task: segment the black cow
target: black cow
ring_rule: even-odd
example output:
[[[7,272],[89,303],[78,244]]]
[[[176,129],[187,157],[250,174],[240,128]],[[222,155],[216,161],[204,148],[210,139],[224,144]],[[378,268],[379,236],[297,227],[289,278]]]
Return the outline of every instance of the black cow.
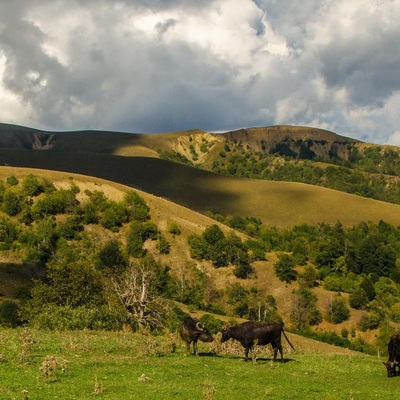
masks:
[[[387,369],[387,376],[389,377],[393,377],[397,375],[396,368],[399,368],[400,358],[400,335],[395,335],[390,338],[388,345],[388,350],[389,358],[387,362],[383,362],[383,363]]]
[[[269,322],[264,322],[248,321],[228,328],[222,331],[221,343],[223,343],[231,338],[239,341],[245,349],[245,361],[247,361],[249,350],[253,348],[254,344],[261,345],[268,345],[270,342],[274,350],[273,361],[276,360],[278,349],[280,352],[282,362],[283,360],[283,354],[281,342],[281,333],[283,333],[290,346],[294,349],[294,348],[287,337],[283,329],[283,323]]]
[[[180,327],[179,332],[182,339],[186,344],[187,349],[187,353],[190,353],[190,345],[193,341],[194,355],[198,355],[197,347],[197,343],[199,339],[204,342],[211,342],[215,339],[205,327],[204,328],[197,318],[186,317]]]

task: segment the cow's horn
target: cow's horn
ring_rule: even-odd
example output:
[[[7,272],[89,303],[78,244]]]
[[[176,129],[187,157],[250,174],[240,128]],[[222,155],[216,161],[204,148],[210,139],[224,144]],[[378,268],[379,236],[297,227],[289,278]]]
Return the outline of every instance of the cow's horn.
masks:
[[[199,331],[203,331],[204,329],[201,324],[202,323],[198,322],[196,323],[196,327]]]

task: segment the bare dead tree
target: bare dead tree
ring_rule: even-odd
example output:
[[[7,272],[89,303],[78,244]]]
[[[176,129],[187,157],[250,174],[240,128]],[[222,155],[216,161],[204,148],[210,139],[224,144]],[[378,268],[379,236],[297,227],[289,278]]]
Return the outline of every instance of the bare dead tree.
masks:
[[[148,326],[154,328],[162,326],[162,319],[166,312],[165,308],[168,307],[168,302],[158,295],[154,287],[155,271],[145,261],[132,264],[121,276],[112,279],[113,287],[119,300],[127,312],[128,318],[132,321],[137,321],[140,326],[144,327]]]

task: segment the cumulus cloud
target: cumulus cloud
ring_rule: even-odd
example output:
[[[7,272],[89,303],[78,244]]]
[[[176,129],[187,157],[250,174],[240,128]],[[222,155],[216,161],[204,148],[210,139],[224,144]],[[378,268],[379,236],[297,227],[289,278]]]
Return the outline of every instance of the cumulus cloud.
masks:
[[[374,142],[396,144],[398,139],[398,109],[400,86],[397,72],[400,59],[398,49],[400,0],[383,1],[379,0],[315,0],[278,2],[274,0],[205,0],[101,0],[48,2],[43,0],[15,0],[0,2],[0,121],[32,126],[50,130],[103,129],[136,132],[160,132],[196,128],[212,131],[228,130],[242,127],[281,124],[309,125],[333,130],[340,134]]]

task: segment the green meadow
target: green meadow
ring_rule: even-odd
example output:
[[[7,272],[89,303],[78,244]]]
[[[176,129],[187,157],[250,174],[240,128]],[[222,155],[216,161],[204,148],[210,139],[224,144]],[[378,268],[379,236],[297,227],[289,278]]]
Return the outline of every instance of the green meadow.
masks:
[[[21,329],[0,329],[0,399],[48,400],[61,399],[193,399],[213,400],[226,399],[373,399],[394,399],[399,389],[399,378],[388,379],[380,358],[353,352],[321,352],[298,351],[285,354],[285,362],[271,362],[269,346],[257,349],[257,362],[243,362],[242,353],[226,351],[219,343],[207,344],[199,343],[200,356],[187,355],[184,346],[176,335],[155,336],[128,332],[49,332]]]

